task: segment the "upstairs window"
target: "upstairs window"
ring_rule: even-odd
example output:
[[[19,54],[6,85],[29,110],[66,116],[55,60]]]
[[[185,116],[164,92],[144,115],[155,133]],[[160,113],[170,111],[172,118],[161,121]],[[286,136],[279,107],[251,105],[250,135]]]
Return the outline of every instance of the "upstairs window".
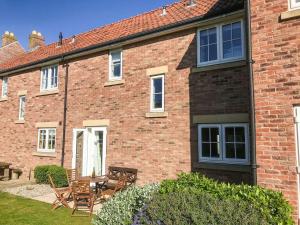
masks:
[[[232,61],[242,59],[244,56],[244,46],[243,21],[237,21],[232,23],[218,25],[211,27],[207,29],[200,29],[198,32],[198,66],[202,66],[220,63]]]
[[[50,90],[57,89],[58,85],[58,67],[56,64],[55,66],[51,66],[46,68],[43,68],[41,72],[41,90],[44,91]]]
[[[8,93],[8,78],[7,77],[3,77],[2,80],[2,88],[1,97],[3,98],[7,97]]]
[[[164,75],[157,75],[159,76],[155,76],[151,77],[151,94],[150,107],[150,111],[153,112],[163,112],[164,110]]]
[[[25,118],[25,111],[26,97],[24,96],[20,96],[19,99],[19,120],[24,120]]]
[[[200,161],[228,163],[246,164],[249,163],[249,158],[248,135],[248,124],[202,124],[198,126],[199,160]]]
[[[122,78],[122,50],[113,50],[115,51],[111,51],[109,57],[109,80],[121,80]]]
[[[289,0],[290,9],[295,9],[300,8],[300,0]]]
[[[38,132],[38,151],[41,152],[55,152],[56,138],[56,129],[52,128],[40,128]]]

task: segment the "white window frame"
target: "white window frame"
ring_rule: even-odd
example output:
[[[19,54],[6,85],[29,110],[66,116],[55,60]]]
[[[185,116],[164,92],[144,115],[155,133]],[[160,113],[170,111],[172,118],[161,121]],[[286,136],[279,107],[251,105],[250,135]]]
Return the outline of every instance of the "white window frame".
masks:
[[[197,66],[200,67],[218,64],[232,62],[243,60],[245,59],[245,28],[243,19],[238,19],[240,20],[236,20],[215,25],[211,26],[203,27],[197,29]],[[237,23],[238,22],[242,23],[241,24],[241,35],[242,55],[238,57],[234,57],[226,59],[223,58],[223,40],[222,35],[223,37],[222,27],[233,23]],[[210,29],[212,28],[216,28],[217,32],[217,60],[210,61],[206,62],[200,62],[200,32],[206,30]]]
[[[56,146],[56,128],[39,128],[38,131],[38,138],[37,151],[40,152],[52,153],[55,152]],[[49,135],[49,131],[52,131],[50,130],[54,130],[55,138],[55,144],[54,149],[49,149],[48,147]],[[39,143],[40,145],[40,132],[43,130],[47,131],[46,132],[46,138],[45,143],[46,141],[46,147],[45,149],[41,149]]]
[[[150,112],[164,112],[165,108],[165,76],[164,74],[159,74],[161,75],[155,75],[150,77],[151,81],[150,79]],[[156,78],[161,78],[162,80],[162,107],[160,108],[154,108],[154,97],[153,99],[154,93],[154,79],[158,79]]]
[[[56,65],[52,65],[50,66],[44,67],[41,69],[40,84],[40,90],[41,92],[46,91],[48,91],[57,90],[59,85],[59,67],[56,63]],[[49,74],[52,74],[51,72],[53,67],[56,67],[57,69],[57,86],[55,87],[50,87],[51,79],[51,75],[49,77]],[[44,70],[48,70],[48,76],[47,84],[48,84],[46,88],[43,87],[43,72]]]
[[[19,96],[19,120],[21,121],[25,119],[25,113],[26,101],[26,97],[24,94],[23,96]],[[23,116],[22,113],[22,106],[23,108]],[[24,103],[23,101],[24,99]]]
[[[232,164],[236,164],[249,165],[250,161],[249,134],[249,125],[246,123],[224,123],[222,124],[198,124],[198,158],[199,162],[206,162],[219,163]],[[226,151],[225,132],[225,128],[228,127],[243,127],[245,131],[245,159],[234,159],[230,158],[230,159],[226,158]],[[220,147],[219,145],[220,151],[220,158],[204,157],[202,157],[202,128],[213,128],[211,127],[218,128],[219,128],[220,134]]]
[[[2,87],[1,96],[2,98],[6,98],[8,95],[8,77],[2,77]]]
[[[109,81],[111,81],[122,80],[123,72],[123,50],[121,49],[114,49],[116,50],[111,50],[109,53]],[[113,66],[112,58],[112,54],[118,52],[120,53],[120,75],[119,77],[113,76],[112,66]]]
[[[300,8],[300,2],[297,3],[296,0],[289,0],[289,10],[293,10],[298,9]]]

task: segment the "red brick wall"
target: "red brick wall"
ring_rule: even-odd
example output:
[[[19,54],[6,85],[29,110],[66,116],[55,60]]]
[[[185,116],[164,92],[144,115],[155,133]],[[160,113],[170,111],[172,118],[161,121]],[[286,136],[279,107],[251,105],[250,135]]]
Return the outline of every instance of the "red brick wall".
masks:
[[[287,21],[279,21],[280,14],[288,10],[288,0],[274,0],[270,1],[258,0],[251,0],[253,45],[254,72],[255,88],[257,139],[257,162],[260,167],[257,172],[258,178],[258,184],[270,188],[282,191],[295,208],[295,214],[297,211],[297,197],[296,162],[295,140],[293,116],[293,105],[300,103],[300,66],[299,62],[300,34],[300,20],[295,18]]]
[[[197,154],[197,146],[190,143],[195,134],[191,134],[191,122],[192,114],[240,113],[248,111],[248,103],[247,92],[248,82],[245,68],[229,69],[211,72],[199,73],[191,75],[190,70],[196,63],[195,29],[123,47],[123,76],[126,82],[122,85],[103,87],[108,80],[108,52],[104,52],[69,62],[69,83],[65,167],[71,167],[72,153],[72,132],[74,128],[83,128],[83,120],[90,120],[109,119],[106,166],[112,165],[119,166],[134,167],[139,169],[139,183],[153,182],[166,178],[172,178],[182,171],[191,171],[191,156]],[[40,71],[38,70],[14,76],[9,79],[9,99],[5,102],[0,102],[1,129],[5,134],[0,137],[0,156],[3,161],[9,161],[26,170],[39,164],[60,163],[62,126],[57,128],[57,157],[52,159],[32,156],[32,152],[36,151],[37,135],[36,122],[57,121],[63,121],[64,68],[60,66],[59,73],[59,94],[37,97],[40,83]],[[168,65],[168,72],[165,77],[165,111],[169,113],[167,118],[146,118],[145,114],[149,111],[150,78],[146,75],[146,68]],[[17,94],[18,90],[28,90],[25,125],[13,124],[17,117]],[[198,132],[193,126],[192,132]],[[209,96],[205,102],[205,97]]]

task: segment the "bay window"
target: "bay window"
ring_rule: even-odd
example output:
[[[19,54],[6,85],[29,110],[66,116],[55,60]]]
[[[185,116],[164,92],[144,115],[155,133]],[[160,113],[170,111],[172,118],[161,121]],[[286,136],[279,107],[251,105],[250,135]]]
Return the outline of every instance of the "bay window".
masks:
[[[198,141],[199,161],[215,162],[230,163],[245,164],[249,163],[249,157],[248,134],[248,124],[202,124],[198,126]]]
[[[243,21],[240,20],[235,22],[218,25],[208,28],[198,30],[198,39],[197,43],[198,51],[198,66],[203,66],[208,65],[239,60],[244,58],[244,38]]]

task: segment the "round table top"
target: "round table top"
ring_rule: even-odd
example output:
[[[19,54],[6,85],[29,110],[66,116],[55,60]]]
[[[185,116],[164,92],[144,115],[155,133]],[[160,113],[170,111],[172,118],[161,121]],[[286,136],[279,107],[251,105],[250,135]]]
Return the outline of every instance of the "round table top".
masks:
[[[81,177],[78,179],[87,180],[87,179],[90,180],[91,183],[94,183],[105,182],[109,180],[106,176],[97,176],[93,178],[94,177],[88,176],[85,176]]]

